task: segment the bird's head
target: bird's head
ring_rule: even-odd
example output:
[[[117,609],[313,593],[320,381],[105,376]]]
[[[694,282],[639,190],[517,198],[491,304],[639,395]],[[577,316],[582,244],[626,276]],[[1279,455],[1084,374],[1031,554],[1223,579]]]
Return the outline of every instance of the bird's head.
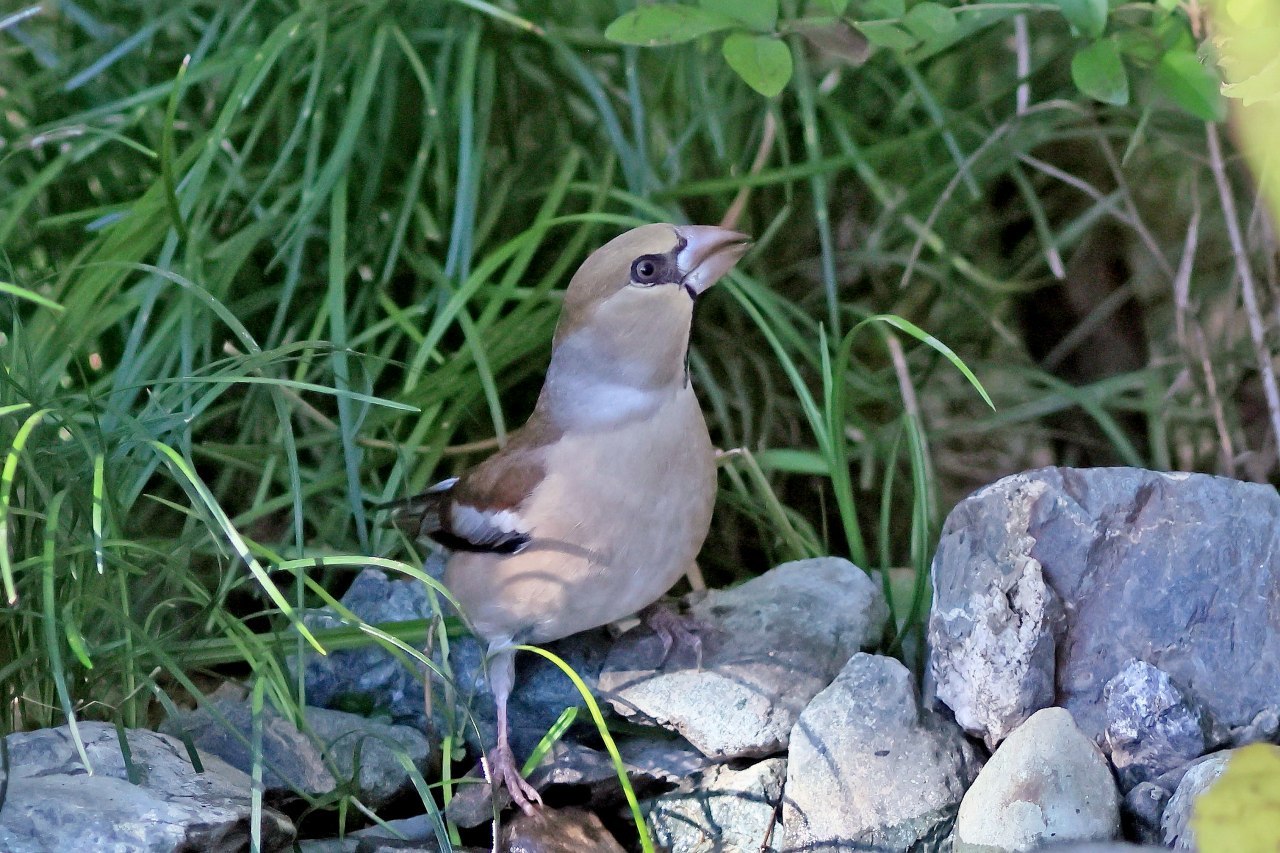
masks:
[[[733,267],[750,244],[746,235],[715,226],[654,224],[632,229],[592,252],[568,285],[547,377],[547,390],[562,410],[591,412],[589,418],[630,410],[630,401],[644,401],[664,388],[678,387],[685,380],[685,361],[695,300]]]
[[[713,226],[654,224],[635,228],[611,240],[590,255],[570,281],[556,335],[546,389],[555,398],[580,397],[592,400],[563,400],[575,409],[594,406],[603,415],[612,409],[627,410],[622,401],[682,383],[694,301],[733,267],[750,245],[747,236],[729,229]]]

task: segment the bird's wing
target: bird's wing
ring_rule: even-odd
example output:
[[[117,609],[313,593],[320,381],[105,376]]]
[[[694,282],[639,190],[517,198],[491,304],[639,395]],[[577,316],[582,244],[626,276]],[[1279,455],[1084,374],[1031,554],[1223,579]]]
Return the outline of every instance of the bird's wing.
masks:
[[[398,507],[393,516],[396,524],[411,536],[429,538],[452,550],[508,554],[520,552],[533,539],[533,531],[520,513],[520,507],[542,479],[544,472],[537,453],[528,448],[517,448],[496,455],[461,477],[443,481]]]

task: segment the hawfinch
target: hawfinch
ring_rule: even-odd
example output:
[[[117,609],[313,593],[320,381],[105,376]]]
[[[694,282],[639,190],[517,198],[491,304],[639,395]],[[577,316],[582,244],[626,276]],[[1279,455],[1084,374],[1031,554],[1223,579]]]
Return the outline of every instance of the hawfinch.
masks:
[[[551,361],[533,414],[500,451],[462,476],[447,480],[407,503],[396,518],[402,528],[452,550],[443,579],[476,634],[488,643],[489,679],[497,711],[497,744],[488,757],[493,787],[506,786],[516,804],[529,813],[541,796],[521,777],[509,744],[506,705],[514,680],[514,645],[544,643],[625,618],[653,604],[691,567],[708,531],[716,490],[715,452],[690,381],[687,358],[695,299],[732,268],[748,247],[746,236],[721,227],[651,224],[626,232],[592,253],[570,281],[554,337]]]

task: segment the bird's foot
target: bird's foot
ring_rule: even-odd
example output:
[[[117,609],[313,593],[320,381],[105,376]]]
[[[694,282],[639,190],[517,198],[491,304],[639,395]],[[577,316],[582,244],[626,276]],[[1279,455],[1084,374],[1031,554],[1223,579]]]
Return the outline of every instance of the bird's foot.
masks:
[[[694,657],[696,669],[702,669],[703,655],[702,640],[695,631],[706,630],[708,626],[694,616],[679,613],[670,603],[658,602],[644,609],[639,615],[640,620],[657,635],[662,645],[663,653],[658,666],[665,664],[677,647],[690,649]]]
[[[502,786],[507,789],[512,800],[525,813],[531,815],[535,813],[535,805],[542,806],[541,794],[521,775],[510,747],[504,743],[490,751],[487,757],[488,769],[492,791],[495,797]]]

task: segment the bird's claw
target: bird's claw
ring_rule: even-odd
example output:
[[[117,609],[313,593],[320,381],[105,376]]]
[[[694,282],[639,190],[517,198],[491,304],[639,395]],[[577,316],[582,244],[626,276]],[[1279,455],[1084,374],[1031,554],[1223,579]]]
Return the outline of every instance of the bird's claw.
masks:
[[[505,787],[514,803],[525,813],[531,815],[535,812],[535,806],[541,806],[543,802],[540,794],[520,773],[510,747],[505,745],[497,747],[491,751],[487,758],[489,764],[490,782],[495,796],[500,788]]]
[[[662,644],[663,652],[659,665],[660,668],[669,659],[674,648],[678,646],[691,649],[695,658],[695,668],[701,671],[703,660],[702,639],[694,631],[707,628],[701,621],[691,616],[682,615],[665,603],[657,603],[645,609],[640,615],[641,621],[655,633]]]

